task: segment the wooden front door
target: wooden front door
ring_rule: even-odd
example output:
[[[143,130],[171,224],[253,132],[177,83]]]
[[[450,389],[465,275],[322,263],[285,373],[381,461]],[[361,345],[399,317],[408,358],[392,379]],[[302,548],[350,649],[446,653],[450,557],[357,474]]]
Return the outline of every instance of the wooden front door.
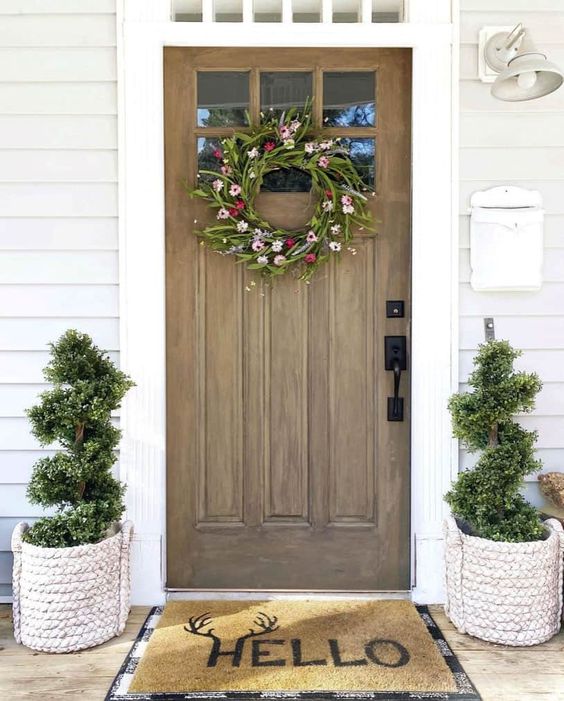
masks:
[[[387,421],[387,398],[393,395],[393,374],[384,367],[385,335],[406,335],[409,350],[410,304],[410,51],[402,49],[198,49],[165,48],[165,112],[167,336],[167,587],[177,589],[407,590],[410,586],[409,414],[409,369],[401,376],[400,395],[404,397],[404,421]],[[306,97],[313,98],[315,129],[343,138],[376,196],[369,198],[379,232],[359,231],[354,251],[345,252],[340,262],[320,269],[309,286],[288,276],[268,286],[229,257],[220,256],[200,246],[193,233],[212,215],[203,204],[187,198],[181,183],[185,177],[191,184],[220,138],[244,122],[246,109],[255,122],[262,111],[302,104]],[[263,214],[288,229],[304,226],[312,199],[297,174],[287,174],[286,182],[275,182],[260,196]],[[405,302],[405,316],[387,319],[386,301]]]

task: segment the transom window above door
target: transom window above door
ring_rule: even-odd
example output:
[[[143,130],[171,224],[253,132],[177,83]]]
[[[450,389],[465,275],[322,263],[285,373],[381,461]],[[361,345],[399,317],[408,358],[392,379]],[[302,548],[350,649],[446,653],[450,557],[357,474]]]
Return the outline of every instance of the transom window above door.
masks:
[[[185,0],[172,0],[173,20],[180,22],[205,22],[302,23],[395,23],[404,21],[404,0]]]
[[[314,66],[301,69],[284,70],[282,65],[279,70],[197,70],[196,130],[198,165],[200,169],[214,170],[218,168],[218,162],[213,153],[219,145],[221,138],[236,129],[246,130],[251,123],[256,124],[265,116],[272,115],[278,117],[293,106],[301,110],[310,103],[313,128],[330,138],[341,138],[369,188],[376,186],[376,145],[378,132],[377,115],[377,70],[362,70],[344,67],[341,71],[325,70]],[[308,191],[308,183],[296,173],[289,172],[264,182],[264,188],[276,191]]]

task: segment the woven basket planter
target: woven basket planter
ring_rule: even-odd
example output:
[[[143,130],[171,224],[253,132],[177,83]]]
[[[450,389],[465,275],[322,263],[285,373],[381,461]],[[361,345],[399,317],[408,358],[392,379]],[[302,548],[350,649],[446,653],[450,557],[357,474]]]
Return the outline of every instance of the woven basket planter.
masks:
[[[459,528],[454,518],[449,517],[445,522],[446,560],[446,585],[447,597],[445,612],[458,630],[486,641],[513,646],[528,646],[541,643],[549,639],[559,631],[562,611],[564,536],[562,525],[554,519],[547,520],[548,537],[544,540],[524,543],[497,542],[465,534]]]
[[[129,611],[130,585],[129,553],[133,525],[128,521],[114,529],[114,533],[99,543],[63,548],[47,548],[35,546],[23,541],[22,536],[29,527],[26,523],[17,523],[12,536],[12,548],[14,555],[13,584],[13,612],[15,640],[37,651],[57,653],[71,652],[98,645],[123,632]]]

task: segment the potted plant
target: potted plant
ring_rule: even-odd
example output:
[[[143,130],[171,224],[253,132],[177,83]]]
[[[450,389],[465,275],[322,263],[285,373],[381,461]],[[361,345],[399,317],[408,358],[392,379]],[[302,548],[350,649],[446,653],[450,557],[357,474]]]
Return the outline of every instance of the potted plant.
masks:
[[[118,408],[123,397],[133,383],[124,373],[117,369],[106,354],[95,346],[88,335],[69,329],[51,348],[51,359],[44,371],[45,380],[53,387],[42,393],[39,404],[28,411],[33,433],[43,447],[58,442],[62,451],[40,459],[35,465],[27,493],[30,502],[55,509],[55,514],[38,519],[30,528],[26,522],[16,525],[12,538],[14,557],[13,584],[13,615],[16,640],[33,649],[49,652],[69,652],[99,644],[123,631],[129,610],[129,548],[132,530],[130,522],[118,524],[124,509],[123,499],[124,487],[111,473],[121,432],[111,423],[111,413]]]
[[[561,524],[552,519],[543,523],[534,507],[525,500],[520,491],[525,476],[539,470],[542,464],[533,456],[537,433],[529,431],[511,419],[515,413],[531,411],[541,384],[537,374],[514,371],[513,362],[521,354],[504,341],[491,341],[480,346],[469,381],[473,392],[453,395],[449,403],[454,433],[470,452],[480,451],[481,455],[474,468],[460,474],[445,498],[454,515],[445,522],[446,550],[446,613],[458,630],[488,641],[516,646],[542,643],[559,631],[562,606],[562,581],[564,538]]]

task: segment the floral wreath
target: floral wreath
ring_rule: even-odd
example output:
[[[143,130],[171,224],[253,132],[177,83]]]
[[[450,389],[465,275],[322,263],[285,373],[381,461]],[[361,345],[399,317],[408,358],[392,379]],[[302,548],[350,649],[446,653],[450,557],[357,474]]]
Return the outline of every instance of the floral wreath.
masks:
[[[312,139],[310,114],[307,105],[302,116],[293,107],[278,120],[274,117],[263,119],[263,123],[248,133],[237,133],[221,141],[222,147],[212,152],[218,163],[218,170],[199,170],[200,186],[188,194],[206,200],[212,208],[217,209],[216,222],[195,233],[203,238],[202,244],[224,255],[234,255],[250,269],[259,270],[267,277],[279,276],[291,270],[302,280],[308,280],[319,265],[336,256],[352,241],[352,226],[367,227],[372,219],[366,206],[368,189],[339,139]],[[289,231],[273,226],[263,219],[255,209],[254,202],[266,173],[285,169],[298,169],[311,176],[312,190],[319,198],[313,215],[301,232]]]

